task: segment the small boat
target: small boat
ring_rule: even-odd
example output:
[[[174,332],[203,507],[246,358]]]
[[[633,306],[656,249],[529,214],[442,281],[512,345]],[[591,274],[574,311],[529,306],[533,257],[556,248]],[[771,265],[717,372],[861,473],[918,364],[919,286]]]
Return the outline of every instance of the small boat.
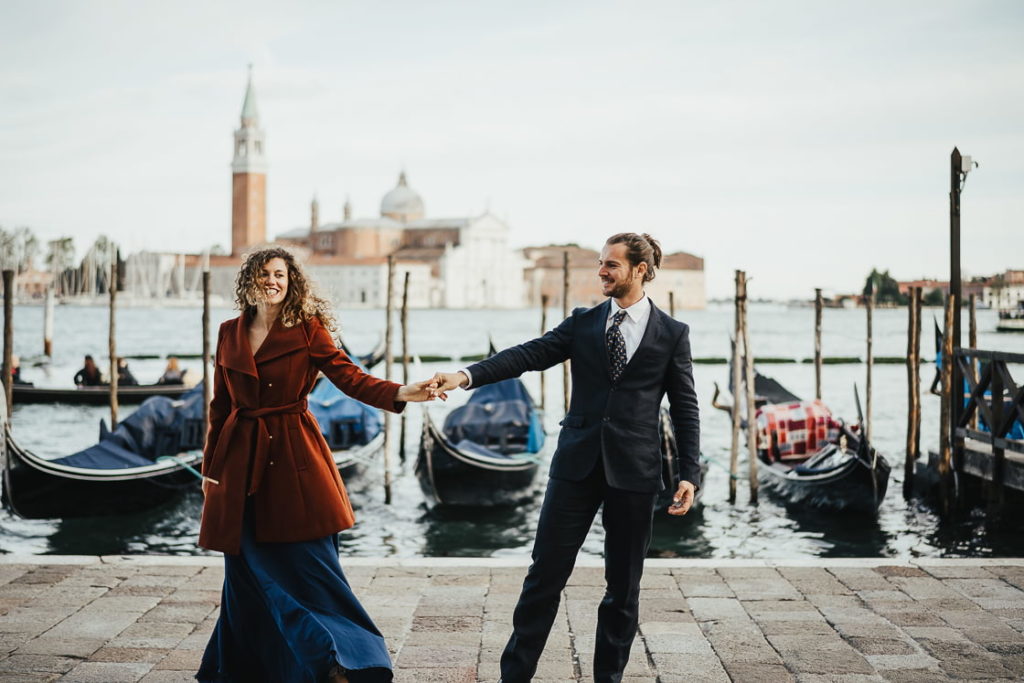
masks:
[[[1024,332],[1024,300],[1018,302],[1016,308],[999,309],[998,313],[998,320],[996,330],[1000,332]]]
[[[369,370],[384,360],[386,353],[386,341],[385,336],[381,335],[376,346],[368,353],[362,356],[358,357],[358,361],[362,365],[364,370]]]
[[[353,476],[362,472],[369,463],[383,451],[384,435],[380,411],[344,394],[328,378],[321,376],[307,399],[308,407],[320,426],[321,431],[331,450],[337,467],[343,476]]]
[[[43,458],[18,444],[8,423],[4,428],[5,448],[2,500],[7,509],[25,518],[70,518],[135,513],[158,506],[188,489],[195,490],[201,478],[198,471],[205,434],[203,415],[203,393],[201,383],[178,401],[160,395],[149,399],[110,432],[101,419],[99,440],[95,445],[73,454],[53,459]]]
[[[29,384],[12,384],[12,399],[14,404],[45,403],[85,404],[90,405],[107,405],[110,400],[110,385],[88,386],[80,386],[73,388],[40,387]],[[117,390],[118,404],[139,404],[155,396],[161,396],[173,399],[183,397],[192,388],[182,384],[152,384],[150,385],[119,385]]]
[[[794,506],[875,514],[885,495],[891,468],[887,460],[864,439],[861,425],[851,426],[836,418],[821,400],[804,401],[784,388],[781,384],[755,371],[754,386],[758,438],[759,481],[767,492]],[[732,410],[715,402],[715,407]]]
[[[545,437],[540,414],[520,379],[508,379],[473,390],[468,402],[448,414],[441,429],[437,429],[424,406],[422,433],[415,471],[428,505],[465,506],[489,506],[512,505],[530,496],[533,490]]]

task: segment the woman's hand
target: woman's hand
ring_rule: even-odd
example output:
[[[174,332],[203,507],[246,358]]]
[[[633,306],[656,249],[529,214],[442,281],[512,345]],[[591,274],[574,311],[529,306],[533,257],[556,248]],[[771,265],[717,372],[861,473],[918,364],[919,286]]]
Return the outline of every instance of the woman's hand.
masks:
[[[433,400],[438,397],[445,399],[446,395],[437,392],[437,384],[434,378],[401,386],[398,391],[395,398],[397,401],[410,402],[421,402]]]

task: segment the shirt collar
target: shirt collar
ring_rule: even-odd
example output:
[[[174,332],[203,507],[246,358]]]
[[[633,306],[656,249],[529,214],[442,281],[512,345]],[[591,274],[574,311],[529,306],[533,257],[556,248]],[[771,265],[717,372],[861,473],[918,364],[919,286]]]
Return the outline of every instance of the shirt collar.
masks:
[[[636,302],[627,308],[620,307],[615,299],[610,299],[610,316],[614,316],[619,310],[624,310],[632,322],[637,323],[641,321],[645,315],[649,313],[650,309],[650,300],[645,294]]]

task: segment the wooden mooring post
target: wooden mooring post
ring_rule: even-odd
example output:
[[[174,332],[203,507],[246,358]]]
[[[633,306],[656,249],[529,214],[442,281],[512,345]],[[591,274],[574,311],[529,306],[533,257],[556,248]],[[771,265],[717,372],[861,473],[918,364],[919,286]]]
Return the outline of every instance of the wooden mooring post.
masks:
[[[394,301],[394,282],[395,260],[394,255],[389,255],[388,259],[385,342],[385,378],[391,379],[393,366],[392,341],[392,324]],[[383,455],[385,504],[391,505],[392,500],[392,479],[390,463],[391,411],[384,411],[384,442]]]
[[[53,334],[54,322],[54,312],[55,294],[52,282],[46,289],[44,302],[43,341],[43,354],[48,357],[52,357]]]
[[[873,285],[867,297],[866,304],[867,325],[866,332],[866,386],[864,436],[870,444],[872,433],[872,421],[873,389],[872,383],[873,367],[873,313],[875,302],[875,292]]]
[[[953,382],[955,360],[953,356],[953,326],[955,298],[951,295],[946,298],[942,355],[941,385],[942,389],[940,415],[939,483],[942,512],[947,516],[952,510],[952,444]]]
[[[670,290],[668,293],[668,297],[669,309],[670,317],[675,318],[675,302],[674,291]]]
[[[547,331],[547,307],[549,299],[548,294],[541,294],[541,312],[540,333],[542,337]],[[540,407],[541,411],[545,411],[546,398],[545,371],[540,373]]]
[[[119,379],[116,343],[116,306],[117,284],[117,265],[115,257],[112,261],[110,273],[111,277],[108,284],[109,298],[108,352],[110,359],[110,370],[109,383],[110,391],[111,431],[116,429],[118,422],[119,405],[117,392]]]
[[[202,275],[203,301],[202,324],[202,352],[203,374],[203,392],[204,396],[203,407],[203,417],[204,423],[203,436],[205,444],[205,436],[209,428],[209,409],[213,391],[212,386],[210,338],[210,273],[208,261],[204,259]]]
[[[758,487],[757,428],[756,418],[755,391],[753,360],[754,356],[750,343],[748,312],[749,297],[747,293],[747,282],[745,272],[743,278],[743,297],[741,303],[741,326],[744,358],[747,428],[750,501],[756,504],[758,500]]]
[[[977,350],[977,341],[976,294],[971,294],[969,298],[969,348],[972,350]],[[977,384],[978,380],[978,367],[975,358],[970,358],[970,375],[972,379],[972,384]],[[970,425],[972,429],[977,429],[977,411],[971,417]]]
[[[729,503],[735,503],[737,494],[738,465],[739,445],[741,426],[740,401],[741,373],[741,366],[742,358],[740,348],[742,341],[741,307],[745,297],[745,274],[738,269],[735,273],[734,326],[732,350],[731,377],[732,375],[731,390],[732,396],[730,464],[729,493]]]
[[[2,274],[4,293],[4,301],[3,360],[2,364],[3,382],[3,388],[6,401],[6,419],[10,419],[13,406],[13,312],[14,284],[14,271],[10,269],[3,269]]]
[[[408,270],[404,273],[401,311],[400,315],[401,329],[402,361],[403,385],[407,385],[409,381],[409,360],[408,337],[408,297],[410,274]],[[399,458],[401,462],[405,462],[406,456],[406,411],[402,411],[400,422]]]
[[[920,384],[920,350],[922,289],[918,287],[912,287],[909,292],[908,313],[908,336],[907,359],[908,385],[908,420],[903,489],[904,498],[909,499],[913,494],[913,482],[915,463],[919,456],[920,442],[921,401]]]
[[[563,314],[563,320],[569,317],[570,278],[569,255],[569,251],[563,251],[563,283],[562,292]],[[563,371],[563,408],[564,414],[568,414],[571,388],[570,383],[570,370],[569,361],[567,360],[562,363]]]
[[[823,300],[821,288],[815,288],[815,336],[814,351],[815,381],[815,399],[821,399],[822,395],[822,346],[821,342],[823,314]]]

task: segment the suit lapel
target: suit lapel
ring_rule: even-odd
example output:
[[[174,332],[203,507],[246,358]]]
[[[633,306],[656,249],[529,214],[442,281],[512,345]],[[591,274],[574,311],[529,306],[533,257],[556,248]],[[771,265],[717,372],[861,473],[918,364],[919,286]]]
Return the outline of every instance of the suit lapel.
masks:
[[[603,365],[610,381],[611,366],[605,336],[605,327],[609,315],[610,305],[610,300],[607,300],[593,309],[597,313],[594,317],[592,334],[596,337],[597,343],[600,349],[600,358],[603,359]]]

